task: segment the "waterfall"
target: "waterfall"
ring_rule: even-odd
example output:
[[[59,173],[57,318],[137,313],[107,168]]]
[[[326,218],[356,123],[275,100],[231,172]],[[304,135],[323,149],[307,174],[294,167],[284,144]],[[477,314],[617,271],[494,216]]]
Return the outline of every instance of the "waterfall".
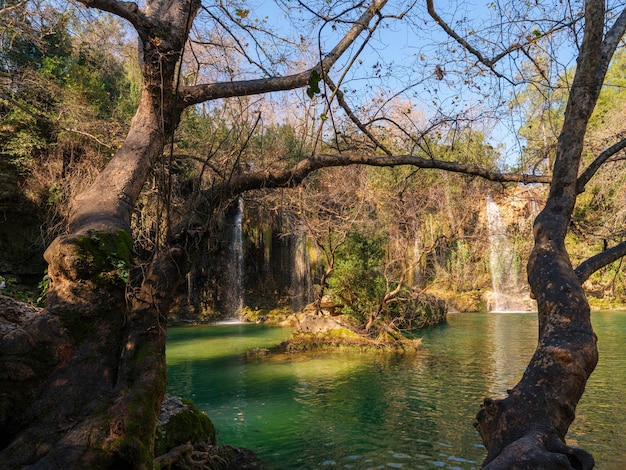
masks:
[[[312,301],[312,289],[311,268],[308,254],[306,237],[301,235],[295,235],[293,243],[293,266],[291,269],[291,306],[296,310],[301,308]]]
[[[519,281],[519,263],[516,263],[516,254],[508,235],[506,226],[503,220],[499,205],[488,195],[486,203],[486,207],[490,253],[490,268],[492,281],[493,297],[489,310],[498,312],[511,311],[528,311],[528,302],[522,294]]]
[[[231,320],[239,320],[241,316],[241,312],[244,306],[243,285],[243,271],[244,267],[243,244],[243,224],[244,202],[240,196],[229,212],[232,210],[232,222],[225,271],[225,281],[223,284],[223,295],[221,304],[224,318]]]

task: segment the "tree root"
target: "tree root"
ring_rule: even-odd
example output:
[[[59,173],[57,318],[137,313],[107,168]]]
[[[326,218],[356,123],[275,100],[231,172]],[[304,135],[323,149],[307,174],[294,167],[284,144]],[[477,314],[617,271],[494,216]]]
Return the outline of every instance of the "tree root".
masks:
[[[251,452],[244,449],[239,449],[228,445],[218,446],[207,444],[203,442],[193,444],[189,442],[173,448],[167,453],[156,458],[154,463],[163,470],[207,470],[264,469],[263,465]]]
[[[593,469],[595,464],[593,457],[586,451],[568,446],[555,436],[551,438],[540,432],[533,432],[525,435],[506,447],[496,458],[484,466],[484,470],[536,470],[540,469],[587,470]]]

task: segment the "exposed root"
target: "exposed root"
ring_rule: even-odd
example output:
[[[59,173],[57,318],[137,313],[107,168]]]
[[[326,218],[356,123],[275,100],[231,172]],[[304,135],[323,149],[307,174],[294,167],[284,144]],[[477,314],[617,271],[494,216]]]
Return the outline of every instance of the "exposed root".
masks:
[[[247,469],[251,470],[264,468],[262,464],[250,451],[229,446],[216,446],[201,442],[196,444],[188,443],[175,447],[165,454],[156,458],[155,463],[161,470],[222,470]]]
[[[556,437],[549,438],[545,434],[534,432],[525,435],[506,447],[496,458],[484,466],[484,470],[535,470],[539,469],[588,470],[593,469],[595,464],[593,457],[586,451],[568,446]]]

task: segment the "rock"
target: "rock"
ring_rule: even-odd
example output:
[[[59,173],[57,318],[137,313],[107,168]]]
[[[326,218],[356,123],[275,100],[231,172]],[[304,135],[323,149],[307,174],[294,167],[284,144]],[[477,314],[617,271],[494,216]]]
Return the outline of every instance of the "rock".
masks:
[[[40,311],[40,309],[25,303],[16,300],[10,297],[6,296],[0,294],[0,335],[3,335],[9,332],[17,329],[24,325],[28,321],[37,315]]]
[[[167,396],[163,401],[157,423],[157,429],[155,441],[155,455],[163,455],[170,449],[188,442],[205,442],[209,444],[216,444],[216,431],[214,426],[210,419],[196,408],[190,401],[184,400],[179,397]]]
[[[345,328],[333,318],[325,316],[321,316],[313,314],[309,314],[302,317],[299,322],[298,331],[308,333],[316,334],[321,333],[325,333],[329,331]]]
[[[167,396],[163,401],[157,423],[157,429],[155,443],[155,463],[161,468],[171,469],[210,468],[217,470],[262,470],[266,468],[251,450],[227,445],[216,445],[216,431],[210,419],[198,410],[190,401],[172,396]]]

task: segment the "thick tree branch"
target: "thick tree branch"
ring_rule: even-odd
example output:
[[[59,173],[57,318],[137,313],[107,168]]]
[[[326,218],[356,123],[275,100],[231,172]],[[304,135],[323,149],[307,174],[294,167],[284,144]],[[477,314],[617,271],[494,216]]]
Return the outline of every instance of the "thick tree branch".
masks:
[[[617,245],[598,254],[588,259],[582,263],[575,269],[575,273],[581,283],[585,282],[591,275],[600,269],[618,260],[626,255],[626,242],[622,242]]]
[[[340,167],[352,165],[364,165],[386,167],[405,165],[428,169],[436,169],[480,177],[490,181],[499,182],[544,183],[550,183],[550,177],[508,173],[503,173],[486,169],[476,165],[426,158],[410,155],[381,156],[357,153],[343,153],[341,154],[319,154],[301,161],[294,167],[273,173],[269,172],[261,172],[243,175],[236,177],[227,184],[231,189],[228,193],[237,194],[245,191],[264,188],[293,187],[302,182],[306,176],[319,169],[326,167]]]
[[[131,2],[115,0],[78,0],[79,2],[88,7],[97,9],[111,13],[125,19],[131,23],[141,37],[145,39],[144,37],[149,25],[149,22],[146,16],[139,10],[138,6],[135,2]]]
[[[604,82],[605,75],[615,51],[626,31],[626,7],[618,17],[605,35],[601,49],[601,58],[599,62],[596,78],[596,81],[601,87]]]
[[[371,5],[333,49],[324,57],[322,61],[313,67],[302,72],[286,76],[260,79],[216,83],[182,87],[180,91],[182,106],[186,107],[206,101],[237,96],[243,96],[296,89],[307,85],[311,76],[314,71],[323,76],[352,44],[363,31],[367,30],[370,22],[386,4],[387,0],[374,0]]]
[[[607,32],[602,43],[600,57],[597,65],[594,82],[595,86],[594,93],[599,94],[602,85],[611,60],[618,45],[626,31],[626,9],[624,9]],[[583,192],[586,185],[602,165],[612,156],[626,147],[626,139],[623,139],[610,147],[600,154],[578,178],[576,186],[577,193]]]
[[[584,171],[578,178],[577,183],[577,194],[584,192],[586,184],[587,184],[600,168],[608,159],[620,151],[626,148],[626,137],[601,153]]]

